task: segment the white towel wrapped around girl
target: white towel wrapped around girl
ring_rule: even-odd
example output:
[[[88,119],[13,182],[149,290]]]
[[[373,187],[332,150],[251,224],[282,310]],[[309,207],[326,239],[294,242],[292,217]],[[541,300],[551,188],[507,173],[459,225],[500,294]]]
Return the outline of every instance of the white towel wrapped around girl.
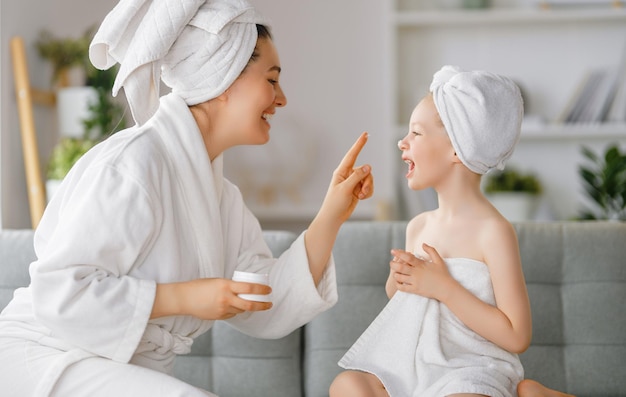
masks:
[[[511,392],[523,378],[524,372],[517,355],[507,352],[469,329],[443,304],[433,299],[398,291],[372,323],[339,362],[340,367],[373,373],[380,379],[391,397],[440,397],[459,392],[505,397],[512,396]],[[488,268],[483,262],[464,258],[447,258],[446,263],[452,276],[471,292],[486,303],[496,305]]]

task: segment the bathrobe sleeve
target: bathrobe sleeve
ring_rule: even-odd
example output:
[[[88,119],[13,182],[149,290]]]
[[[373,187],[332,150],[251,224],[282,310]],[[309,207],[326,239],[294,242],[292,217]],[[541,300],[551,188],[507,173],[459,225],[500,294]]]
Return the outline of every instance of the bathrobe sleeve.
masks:
[[[134,267],[140,266],[143,252],[147,251],[152,241],[153,231],[158,228],[160,211],[156,202],[151,200],[145,185],[130,173],[109,165],[89,167],[80,175],[69,175],[65,190],[72,191],[72,195],[64,195],[61,190],[56,195],[62,195],[51,202],[52,210],[47,211],[37,231],[35,247],[39,259],[30,268],[33,308],[36,318],[51,330],[51,336],[61,339],[93,354],[124,362],[129,361],[141,339],[151,313],[156,287],[155,281],[136,278],[128,275]]]
[[[279,338],[289,334],[335,304],[338,297],[337,292],[334,257],[331,255],[322,279],[316,288],[310,272],[303,232],[280,257],[274,258],[263,237],[258,221],[244,205],[243,212],[243,236],[242,245],[238,260],[238,270],[269,273],[272,290],[271,298],[274,306],[269,310],[238,315],[227,321],[233,326],[242,332],[255,337],[270,339]]]

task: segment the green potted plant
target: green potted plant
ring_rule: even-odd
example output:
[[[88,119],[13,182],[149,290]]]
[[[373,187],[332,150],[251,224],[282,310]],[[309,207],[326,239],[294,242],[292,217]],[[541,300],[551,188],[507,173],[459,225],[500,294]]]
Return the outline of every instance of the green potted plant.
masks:
[[[92,66],[88,58],[88,49],[95,30],[89,27],[79,39],[68,38],[59,39],[47,31],[42,31],[36,45],[41,57],[52,63],[53,69],[53,82],[56,86],[57,108],[59,123],[60,142],[55,146],[48,164],[46,185],[48,200],[52,197],[56,188],[72,166],[83,154],[97,143],[126,126],[123,107],[113,99],[111,92],[118,68],[99,70]],[[69,79],[65,76],[70,68],[78,68],[82,77],[79,86],[63,87]]]
[[[87,70],[87,85],[94,88],[97,94],[96,100],[89,102],[87,116],[82,121],[84,132],[83,138],[97,140],[101,140],[114,133],[125,128],[126,124],[123,106],[112,97],[112,91],[118,67],[113,67],[106,70],[100,70],[90,65]]]
[[[77,138],[82,137],[83,133],[82,119],[86,118],[89,104],[96,101],[98,93],[96,89],[86,84],[87,77],[90,66],[88,56],[89,46],[95,29],[89,28],[79,38],[59,38],[47,30],[42,30],[35,44],[41,58],[49,62],[52,67],[52,83],[55,92],[59,131],[61,137],[72,137]]]
[[[580,219],[585,220],[611,220],[622,221],[626,220],[626,152],[621,152],[618,144],[612,144],[607,147],[602,157],[587,147],[582,146],[582,153],[589,164],[579,166],[579,174],[582,179],[586,194],[592,204],[591,208],[586,208],[581,212]]]
[[[51,156],[47,165],[46,179],[46,190],[48,201],[51,199],[63,179],[78,159],[96,144],[94,140],[67,137],[62,139],[54,148]]]
[[[58,186],[77,160],[97,143],[105,139],[112,134],[126,127],[122,106],[113,100],[111,92],[116,70],[101,71],[94,68],[89,74],[88,81],[97,94],[96,100],[88,103],[85,118],[80,120],[81,126],[81,136],[62,136],[59,143],[55,146],[48,163],[46,187],[48,200],[52,197]]]
[[[85,71],[88,61],[88,56],[89,46],[95,30],[91,27],[85,31],[83,35],[78,38],[59,38],[49,31],[44,29],[40,32],[35,45],[40,57],[50,62],[52,67],[52,84],[61,87],[70,86],[70,70],[76,68],[82,71]],[[84,80],[86,75],[82,74],[80,78]],[[78,85],[83,85],[84,81],[78,83]]]
[[[487,175],[484,187],[485,194],[492,203],[500,212],[504,216],[511,221],[523,221],[532,219],[534,215],[541,194],[543,189],[539,178],[533,173],[524,173],[513,167],[507,167],[505,170],[493,172]]]

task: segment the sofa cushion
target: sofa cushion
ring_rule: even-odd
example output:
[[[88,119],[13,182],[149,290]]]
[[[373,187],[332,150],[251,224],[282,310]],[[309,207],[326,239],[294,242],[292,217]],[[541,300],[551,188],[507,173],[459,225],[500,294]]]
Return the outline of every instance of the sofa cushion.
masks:
[[[533,318],[533,338],[531,347],[521,355],[526,377],[537,380],[551,387],[581,396],[610,396],[623,395],[626,388],[626,367],[624,359],[626,355],[626,319],[621,302],[626,302],[626,267],[624,261],[626,234],[626,224],[618,222],[581,222],[537,223],[530,222],[516,224],[520,244],[523,267],[529,293]]]
[[[174,372],[175,376],[194,385],[213,392],[222,397],[233,396],[287,397],[297,397],[302,395],[301,340],[301,328],[286,337],[274,340],[263,340],[250,337],[242,334],[223,322],[216,322],[212,329],[195,340],[190,354],[177,357]]]
[[[599,223],[591,222],[577,228],[567,227],[563,228],[563,246],[564,258],[562,292],[563,310],[564,350],[568,388],[580,396],[614,396],[626,393],[626,315],[624,311],[624,302],[626,302],[626,246],[626,224],[618,222]]]
[[[328,397],[328,388],[335,377],[342,369],[336,364],[339,360],[387,303],[388,299],[384,288],[389,272],[390,248],[402,248],[406,245],[404,237],[406,222],[373,222],[351,221],[344,224],[339,232],[333,252],[335,257],[339,299],[336,306],[316,317],[305,328],[304,364],[305,372],[305,396],[310,397]]]

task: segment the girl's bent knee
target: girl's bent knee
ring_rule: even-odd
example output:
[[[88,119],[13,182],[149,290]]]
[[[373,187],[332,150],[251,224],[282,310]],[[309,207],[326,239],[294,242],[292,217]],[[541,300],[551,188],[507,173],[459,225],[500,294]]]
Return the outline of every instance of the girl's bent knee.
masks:
[[[375,375],[358,371],[352,371],[348,370],[341,373],[335,378],[330,387],[329,393],[330,397],[367,397],[388,396],[382,384]]]
[[[329,390],[329,397],[336,397],[359,396],[362,394],[356,394],[357,390],[361,390],[363,388],[362,381],[358,378],[360,378],[359,373],[354,371],[344,371],[339,374],[332,382]]]

